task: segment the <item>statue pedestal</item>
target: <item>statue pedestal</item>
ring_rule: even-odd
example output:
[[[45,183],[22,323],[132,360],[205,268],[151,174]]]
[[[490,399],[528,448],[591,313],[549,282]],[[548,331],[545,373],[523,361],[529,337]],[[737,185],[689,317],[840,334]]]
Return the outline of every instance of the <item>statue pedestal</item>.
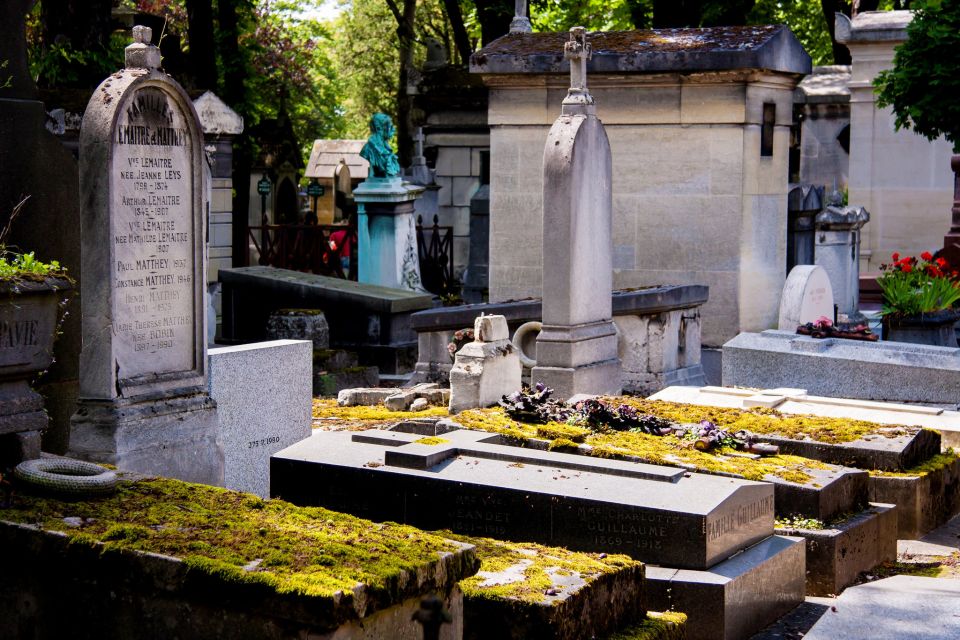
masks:
[[[423,291],[420,272],[414,213],[414,201],[425,191],[424,187],[403,182],[399,177],[380,178],[372,177],[360,184],[353,192],[358,214],[358,278],[360,282],[415,291]]]

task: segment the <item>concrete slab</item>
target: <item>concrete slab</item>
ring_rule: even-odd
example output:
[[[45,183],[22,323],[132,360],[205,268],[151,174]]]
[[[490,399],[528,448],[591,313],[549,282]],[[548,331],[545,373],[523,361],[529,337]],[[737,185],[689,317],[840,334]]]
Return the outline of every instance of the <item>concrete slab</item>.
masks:
[[[901,575],[850,588],[836,599],[836,604],[827,611],[804,638],[808,640],[836,640],[842,638],[869,638],[873,640],[941,640],[960,637],[960,581]]]

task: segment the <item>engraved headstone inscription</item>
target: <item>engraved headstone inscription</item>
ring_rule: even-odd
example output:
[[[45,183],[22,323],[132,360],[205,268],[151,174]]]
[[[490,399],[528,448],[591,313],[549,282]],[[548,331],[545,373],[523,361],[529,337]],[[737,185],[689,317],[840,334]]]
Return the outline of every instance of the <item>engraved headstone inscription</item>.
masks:
[[[83,117],[80,145],[81,230],[83,285],[80,405],[72,420],[70,452],[80,457],[111,462],[125,469],[212,483],[222,482],[222,454],[216,441],[216,410],[207,392],[204,288],[205,212],[202,131],[194,107],[183,89],[159,68],[160,50],[151,43],[151,29],[134,26],[134,42],[126,50],[126,69],[110,76],[95,90]]]

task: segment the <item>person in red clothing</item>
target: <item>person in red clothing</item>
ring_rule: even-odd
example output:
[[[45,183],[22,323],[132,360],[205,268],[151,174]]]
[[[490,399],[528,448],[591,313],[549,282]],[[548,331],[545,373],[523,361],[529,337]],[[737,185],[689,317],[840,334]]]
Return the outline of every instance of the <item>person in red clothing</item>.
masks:
[[[349,231],[349,227],[345,227],[331,233],[328,241],[330,260],[339,258],[340,264],[344,274],[349,277],[349,273],[351,245]]]

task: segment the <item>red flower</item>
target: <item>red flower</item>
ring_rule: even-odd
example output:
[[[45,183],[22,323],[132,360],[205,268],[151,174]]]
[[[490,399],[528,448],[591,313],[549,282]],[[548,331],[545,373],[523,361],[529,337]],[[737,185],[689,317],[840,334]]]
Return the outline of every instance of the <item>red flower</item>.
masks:
[[[942,269],[946,267],[948,263],[947,262],[944,258],[940,257],[938,257],[935,261],[938,267]]]
[[[894,252],[892,255],[892,259],[895,263],[900,261],[900,255],[898,252]]]
[[[924,251],[926,252],[921,253],[921,258],[925,261],[931,261],[933,257],[931,253],[928,251]]]
[[[905,273],[909,273],[911,272],[913,267],[909,262],[905,262],[905,263],[901,265],[901,270]]]

